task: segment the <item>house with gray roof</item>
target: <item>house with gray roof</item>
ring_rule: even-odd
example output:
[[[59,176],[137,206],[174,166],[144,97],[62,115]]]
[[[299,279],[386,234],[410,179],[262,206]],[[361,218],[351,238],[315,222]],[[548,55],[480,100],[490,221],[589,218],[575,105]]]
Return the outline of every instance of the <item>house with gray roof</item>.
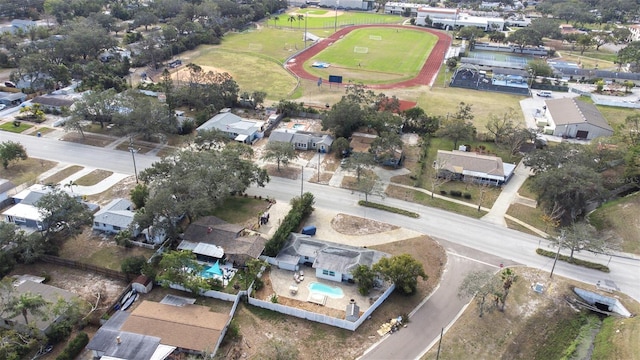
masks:
[[[75,101],[72,97],[64,95],[45,95],[41,96],[38,96],[30,101],[34,104],[39,104],[42,109],[54,110],[60,110],[64,107],[68,108],[72,106]]]
[[[352,280],[353,276],[351,272],[360,265],[364,265],[370,267],[379,261],[382,257],[389,257],[390,255],[386,253],[370,249],[340,244],[312,238],[311,236],[297,233],[291,233],[288,242],[275,258],[278,267],[286,270],[297,271],[301,265],[310,266],[315,269],[316,277],[323,279],[339,282]]]
[[[507,182],[512,176],[516,166],[516,164],[504,163],[500,157],[457,150],[450,151],[438,150],[436,159],[433,164],[437,171],[439,177],[446,177],[455,180],[477,182],[488,184],[496,186],[500,186]]]
[[[545,100],[546,108],[545,116],[548,121],[548,125],[545,130],[552,133],[554,136],[591,140],[598,137],[608,137],[613,135],[614,131],[608,122],[596,107],[595,105],[584,102],[574,98],[561,98],[555,99]]]
[[[66,301],[70,301],[78,297],[69,291],[35,281],[25,277],[19,277],[13,284],[12,294],[0,293],[0,300],[6,296],[19,296],[23,294],[38,294],[42,296],[45,301],[53,304],[57,303],[60,298]],[[47,332],[54,324],[64,319],[64,315],[44,317],[36,316],[27,311],[27,320],[32,324],[43,334]],[[6,317],[4,318],[0,316],[0,328],[26,330],[28,327],[23,315],[20,314],[10,318]]]
[[[333,141],[334,140],[332,136],[328,134],[316,133],[303,131],[299,131],[295,129],[275,129],[269,137],[269,142],[280,142],[291,143],[296,150],[314,150],[323,153],[330,152]]]
[[[196,130],[197,133],[201,131],[212,130],[220,131],[228,137],[236,141],[248,144],[251,144],[255,141],[263,137],[265,121],[253,121],[242,118],[230,112],[223,112],[216,115],[200,126]]]
[[[132,222],[135,214],[133,211],[133,204],[128,200],[121,198],[117,198],[108,203],[108,204],[99,210],[94,216],[93,230],[97,230],[112,233],[117,233],[124,229],[128,229]]]
[[[7,106],[13,106],[18,105],[25,101],[27,97],[27,95],[21,92],[0,92],[0,104],[3,104]]]

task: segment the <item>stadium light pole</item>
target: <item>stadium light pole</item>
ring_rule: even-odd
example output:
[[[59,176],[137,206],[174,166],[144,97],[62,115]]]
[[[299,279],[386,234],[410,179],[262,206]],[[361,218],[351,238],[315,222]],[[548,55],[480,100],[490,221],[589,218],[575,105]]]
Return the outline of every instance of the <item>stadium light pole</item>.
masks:
[[[305,18],[305,24],[304,41],[304,46],[306,50],[307,36],[307,18],[309,17],[305,15],[304,20]]]
[[[335,32],[337,32],[337,22],[338,12],[339,0],[336,0],[335,13],[334,31]]]

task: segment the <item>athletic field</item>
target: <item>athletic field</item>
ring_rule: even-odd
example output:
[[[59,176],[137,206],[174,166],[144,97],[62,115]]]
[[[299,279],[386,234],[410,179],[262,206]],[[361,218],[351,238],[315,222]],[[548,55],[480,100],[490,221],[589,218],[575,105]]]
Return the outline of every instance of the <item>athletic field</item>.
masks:
[[[328,74],[335,75],[341,75],[355,82],[364,82],[372,84],[396,82],[416,77],[438,39],[435,35],[422,31],[405,28],[365,27],[350,32],[330,44],[304,64],[304,69],[314,76],[326,78]],[[324,63],[329,64],[329,68],[318,68],[313,66],[314,63]]]

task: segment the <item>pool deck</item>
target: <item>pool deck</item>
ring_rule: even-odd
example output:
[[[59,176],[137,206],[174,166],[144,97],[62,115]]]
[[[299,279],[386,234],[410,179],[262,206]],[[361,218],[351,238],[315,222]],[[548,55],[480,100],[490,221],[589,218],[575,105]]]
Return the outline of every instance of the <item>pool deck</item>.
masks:
[[[338,287],[342,289],[344,297],[336,299],[326,295],[326,302],[324,306],[339,310],[345,310],[351,299],[355,300],[361,311],[366,310],[370,305],[369,298],[379,296],[383,292],[376,289],[372,290],[368,296],[359,295],[357,285],[344,282],[339,283],[332,281],[317,278],[315,274],[315,269],[301,265],[300,269],[304,271],[304,279],[301,283],[296,283],[293,278],[293,272],[279,269],[275,266],[272,266],[270,272],[271,285],[275,293],[280,297],[284,297],[306,302],[310,297],[309,285],[314,282],[321,283],[333,287]],[[296,285],[298,289],[297,294],[291,294],[288,288],[292,285]]]

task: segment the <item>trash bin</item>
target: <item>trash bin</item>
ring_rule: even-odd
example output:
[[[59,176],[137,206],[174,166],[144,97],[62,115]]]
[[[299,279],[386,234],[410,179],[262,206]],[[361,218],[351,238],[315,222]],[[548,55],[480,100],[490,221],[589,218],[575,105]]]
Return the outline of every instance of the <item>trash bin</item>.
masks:
[[[41,135],[42,135],[40,131],[37,132],[37,137],[41,137]]]
[[[316,226],[307,226],[303,228],[301,233],[305,235],[315,235],[316,233]]]

